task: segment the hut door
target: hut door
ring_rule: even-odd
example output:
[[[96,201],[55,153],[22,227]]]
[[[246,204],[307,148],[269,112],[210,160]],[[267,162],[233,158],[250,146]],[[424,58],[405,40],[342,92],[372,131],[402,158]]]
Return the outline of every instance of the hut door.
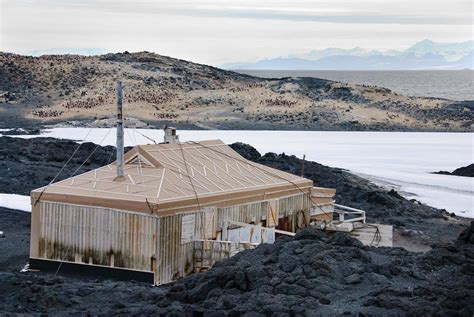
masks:
[[[284,231],[290,231],[291,227],[290,225],[289,218],[290,217],[286,216],[285,217],[278,219],[278,229]]]
[[[202,226],[203,228],[203,238],[201,238],[205,240],[210,239],[216,239],[217,237],[217,231],[215,227],[215,220],[217,212],[216,208],[206,207],[208,208],[203,208],[204,215],[203,220],[204,222]]]

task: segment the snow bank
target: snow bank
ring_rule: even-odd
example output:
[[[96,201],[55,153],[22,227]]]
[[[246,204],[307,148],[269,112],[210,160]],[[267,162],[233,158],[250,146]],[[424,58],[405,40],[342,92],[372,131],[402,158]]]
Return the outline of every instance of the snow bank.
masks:
[[[1,194],[0,192],[0,207],[2,207],[19,210],[27,212],[31,212],[31,208],[30,197],[28,196],[19,195],[15,194]]]

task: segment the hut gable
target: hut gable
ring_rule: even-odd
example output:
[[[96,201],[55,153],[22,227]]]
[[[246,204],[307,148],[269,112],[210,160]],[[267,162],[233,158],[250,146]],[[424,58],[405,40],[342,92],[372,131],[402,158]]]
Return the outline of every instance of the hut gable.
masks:
[[[184,207],[196,208],[196,205],[205,205],[223,201],[227,199],[236,199],[258,194],[265,195],[272,192],[287,190],[294,190],[298,187],[307,188],[312,186],[312,181],[246,160],[219,139],[210,141],[147,145],[136,146],[125,155],[124,179],[116,180],[115,163],[57,182],[46,187],[37,189],[32,192],[32,201],[41,196],[41,200],[46,200],[117,208],[134,211],[149,211],[151,205],[162,211]]]

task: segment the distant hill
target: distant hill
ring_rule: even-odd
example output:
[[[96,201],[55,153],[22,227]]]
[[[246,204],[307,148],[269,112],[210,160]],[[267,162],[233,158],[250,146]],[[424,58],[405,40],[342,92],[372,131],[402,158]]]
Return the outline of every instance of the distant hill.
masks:
[[[470,41],[459,43],[438,43],[428,40],[423,40],[402,51],[384,51],[366,50],[361,48],[347,49],[330,48],[322,50],[314,50],[307,53],[301,54],[262,60],[252,63],[231,63],[220,66],[225,69],[247,69],[270,70],[410,70],[443,69],[458,69],[473,68],[473,61],[474,41]]]
[[[474,119],[474,102],[458,102],[441,99],[403,96],[381,87],[355,85],[314,78],[263,79],[147,52],[133,53],[126,52],[94,56],[64,55],[46,55],[37,57],[0,53],[0,128],[24,127],[57,124],[92,126],[110,126],[114,124],[116,111],[114,85],[118,79],[124,83],[124,105],[128,126],[149,126],[160,127],[165,124],[172,124],[182,128],[334,130],[435,131],[472,131]],[[343,65],[350,63],[344,56],[329,56],[325,57]],[[385,56],[379,56],[379,63],[384,63]]]

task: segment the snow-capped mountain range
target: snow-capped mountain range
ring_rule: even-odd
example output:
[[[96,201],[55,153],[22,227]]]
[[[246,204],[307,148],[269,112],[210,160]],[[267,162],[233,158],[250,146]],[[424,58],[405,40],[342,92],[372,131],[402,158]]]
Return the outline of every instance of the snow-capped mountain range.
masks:
[[[351,49],[330,48],[319,50],[313,50],[306,53],[289,55],[285,57],[272,58],[248,63],[232,63],[221,65],[222,68],[231,69],[294,70],[410,70],[433,69],[473,69],[474,51],[474,41],[469,41],[457,43],[438,43],[425,39],[404,50],[399,51],[395,50],[385,51],[369,50],[358,47]]]

